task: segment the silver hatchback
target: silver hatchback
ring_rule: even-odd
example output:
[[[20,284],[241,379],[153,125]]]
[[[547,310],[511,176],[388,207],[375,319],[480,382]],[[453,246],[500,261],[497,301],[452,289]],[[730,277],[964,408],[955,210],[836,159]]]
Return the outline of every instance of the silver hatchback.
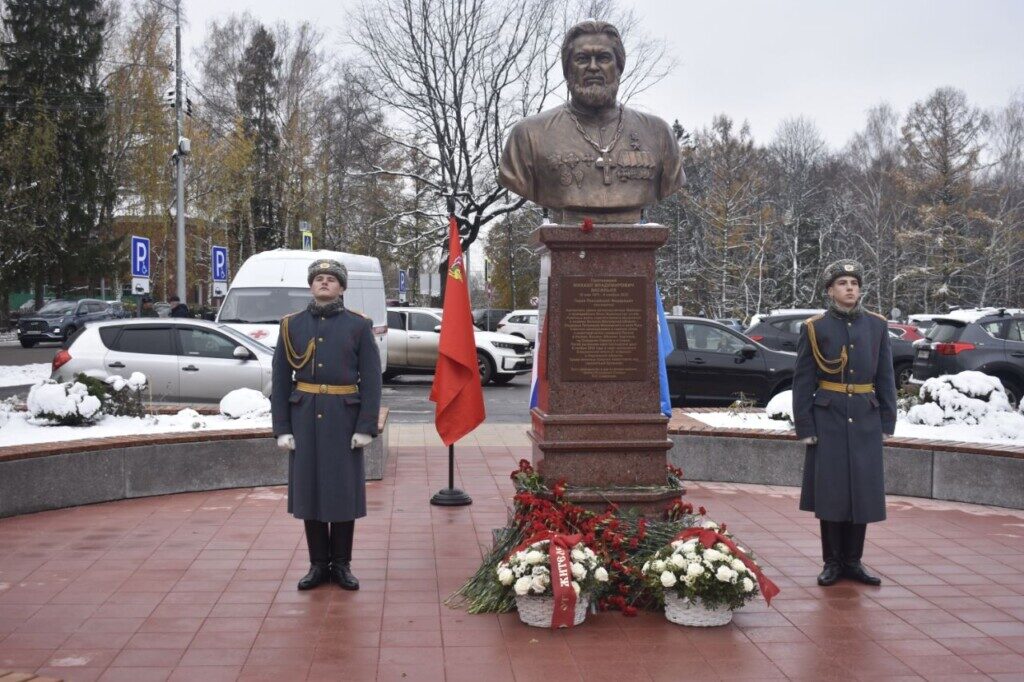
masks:
[[[230,391],[240,388],[251,388],[269,396],[271,389],[273,350],[225,325],[195,319],[179,318],[136,318],[93,323],[79,331],[54,357],[51,379],[67,382],[80,373],[101,378],[117,375],[126,378],[139,371],[147,377],[152,400],[164,402],[217,402]]]

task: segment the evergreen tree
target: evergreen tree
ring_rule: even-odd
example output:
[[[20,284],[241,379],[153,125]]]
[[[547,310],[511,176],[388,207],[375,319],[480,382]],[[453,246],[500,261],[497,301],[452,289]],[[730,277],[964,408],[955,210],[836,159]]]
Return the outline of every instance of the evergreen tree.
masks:
[[[99,84],[98,65],[102,53],[105,12],[99,0],[7,0],[3,20],[5,37],[0,46],[3,67],[0,101],[4,115],[5,141],[0,166],[0,183],[10,194],[11,180],[20,177],[24,188],[47,186],[53,191],[34,193],[32,211],[14,211],[6,219],[23,221],[10,227],[28,236],[34,248],[27,268],[34,274],[37,301],[42,298],[43,278],[54,280],[59,295],[71,284],[103,273],[117,244],[111,237],[112,187],[105,177],[105,97]],[[23,156],[32,150],[18,148],[12,141],[52,138],[52,164],[34,169],[50,177],[27,178]],[[4,196],[5,205],[18,206],[17,197]]]
[[[277,102],[279,87],[278,72],[281,60],[276,53],[276,41],[263,26],[259,25],[254,32],[240,64],[236,95],[237,105],[242,116],[245,134],[253,140],[251,216],[258,251],[283,246],[280,218],[280,180],[276,168],[280,139],[277,122]]]

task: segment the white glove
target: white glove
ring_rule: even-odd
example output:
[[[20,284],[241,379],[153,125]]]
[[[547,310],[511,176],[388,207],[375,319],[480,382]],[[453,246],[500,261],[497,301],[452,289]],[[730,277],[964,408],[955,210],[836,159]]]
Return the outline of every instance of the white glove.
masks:
[[[287,450],[295,450],[295,442],[294,438],[292,434],[283,434],[277,437],[277,446],[282,449]]]
[[[357,449],[362,448],[372,442],[373,437],[367,434],[355,433],[352,438],[351,443],[351,449]]]
[[[801,439],[804,444],[811,445],[816,445],[818,441],[817,436],[812,436]]]

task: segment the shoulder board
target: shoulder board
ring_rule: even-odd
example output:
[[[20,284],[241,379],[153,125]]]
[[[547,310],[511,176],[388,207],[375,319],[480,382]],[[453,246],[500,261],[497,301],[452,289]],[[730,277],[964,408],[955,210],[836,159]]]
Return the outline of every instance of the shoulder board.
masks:
[[[352,309],[346,308],[346,311],[363,318],[368,319],[369,319],[368,316],[361,312]]]
[[[822,313],[823,314],[818,314],[809,318],[805,320],[805,324],[811,322],[817,321],[825,317],[826,316]]]
[[[866,312],[870,315],[871,315],[887,323],[888,321],[886,317],[878,313],[870,311],[864,311]]]
[[[305,311],[298,311],[296,312],[287,314],[282,317],[282,323],[285,319],[290,318],[296,316],[300,314]]]

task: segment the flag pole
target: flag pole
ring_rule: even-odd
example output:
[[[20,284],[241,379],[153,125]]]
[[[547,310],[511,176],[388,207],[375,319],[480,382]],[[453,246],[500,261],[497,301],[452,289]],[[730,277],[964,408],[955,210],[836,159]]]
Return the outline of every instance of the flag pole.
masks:
[[[454,487],[454,444],[448,445],[448,461],[449,467],[448,488],[441,490],[434,494],[430,501],[431,504],[437,506],[464,506],[472,504],[472,500],[470,496],[460,489]]]

